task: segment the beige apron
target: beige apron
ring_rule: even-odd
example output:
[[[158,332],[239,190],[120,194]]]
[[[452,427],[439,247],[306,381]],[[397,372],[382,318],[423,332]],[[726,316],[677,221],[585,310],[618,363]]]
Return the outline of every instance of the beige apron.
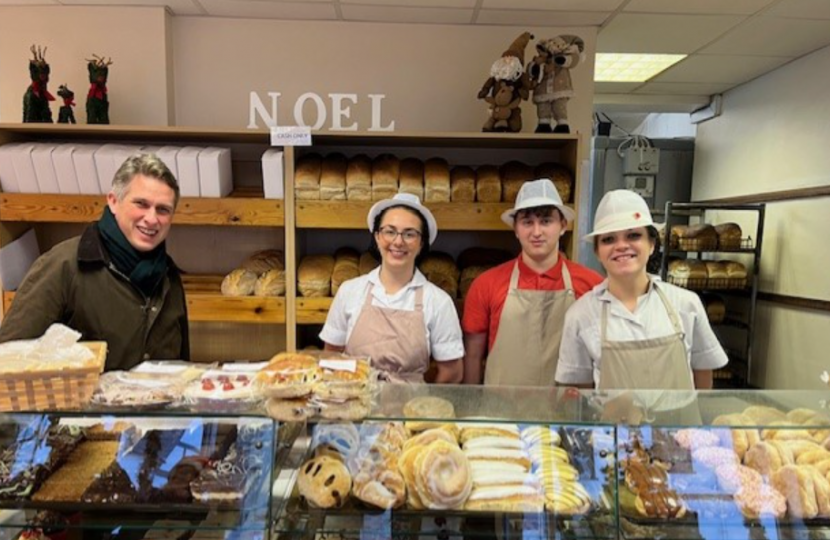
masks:
[[[426,336],[423,309],[423,287],[418,287],[415,293],[415,311],[409,311],[373,306],[373,283],[368,283],[366,290],[366,299],[345,348],[346,354],[358,356],[369,356],[373,367],[381,372],[381,379],[393,382],[424,382],[424,374],[429,366],[430,355]]]
[[[668,410],[663,408],[659,419],[661,423],[665,422],[695,425],[701,422],[694,395],[695,388],[692,372],[689,366],[684,341],[684,332],[677,313],[659,287],[654,287],[668,314],[675,333],[664,337],[629,341],[608,341],[607,334],[608,301],[603,303],[601,325],[601,349],[599,389],[606,390],[618,389],[631,390],[667,390],[686,391],[689,398],[684,405]],[[660,404],[663,398],[671,399],[670,393],[645,393],[650,404],[651,412],[661,409]],[[654,420],[653,416],[647,420]]]
[[[566,310],[576,301],[570,275],[564,260],[562,260],[562,273],[565,289],[558,291],[518,290],[519,269],[517,260],[513,270],[505,303],[501,314],[495,343],[487,358],[484,381],[486,385],[523,386],[554,386]]]

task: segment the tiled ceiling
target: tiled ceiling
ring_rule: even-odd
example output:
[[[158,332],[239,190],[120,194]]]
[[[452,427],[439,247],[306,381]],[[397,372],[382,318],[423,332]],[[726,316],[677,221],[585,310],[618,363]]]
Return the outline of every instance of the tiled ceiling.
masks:
[[[0,5],[165,5],[173,15],[330,21],[525,26],[598,26],[598,52],[635,53],[684,53],[687,58],[644,84],[596,83],[597,103],[623,101],[625,96],[641,98],[662,95],[692,102],[735,87],[820,48],[830,45],[830,0],[0,0]]]

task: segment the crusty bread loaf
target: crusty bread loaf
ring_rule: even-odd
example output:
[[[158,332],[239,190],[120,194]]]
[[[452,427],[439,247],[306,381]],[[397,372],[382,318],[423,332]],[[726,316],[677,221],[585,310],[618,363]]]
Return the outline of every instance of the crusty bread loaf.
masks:
[[[534,170],[526,164],[516,161],[510,161],[503,165],[501,170],[501,174],[503,189],[503,202],[514,203],[522,186],[526,181],[533,180],[534,174]]]
[[[401,161],[400,167],[399,190],[400,193],[406,193],[418,196],[420,200],[424,200],[424,166],[421,160],[414,158],[407,158]]]
[[[255,284],[254,291],[254,295],[259,297],[274,296],[284,296],[286,288],[286,279],[284,270],[274,268],[260,275]]]
[[[221,284],[221,291],[224,296],[233,296],[231,297],[248,296],[253,294],[257,279],[257,275],[250,271],[243,268],[237,268],[228,274],[223,280]]]
[[[390,154],[380,154],[372,161],[372,200],[376,201],[390,198],[398,193],[400,170],[400,162],[398,158]]]
[[[713,226],[709,224],[699,224],[687,226],[683,229],[677,231],[679,248],[685,250],[694,251],[713,250],[717,248],[717,241],[718,237]]]
[[[478,202],[483,202],[494,203],[501,202],[502,198],[502,184],[499,171],[495,166],[487,165],[483,165],[478,168],[476,172],[476,197]]]
[[[371,177],[372,163],[369,157],[363,154],[359,154],[351,158],[348,163],[346,174],[346,195],[348,200],[368,201],[371,200]]]
[[[722,250],[729,250],[740,249],[743,232],[741,228],[738,224],[729,222],[721,224],[715,226],[715,231],[718,237],[718,247]]]
[[[449,202],[451,187],[449,166],[446,160],[439,158],[431,158],[426,161],[424,165],[425,187],[425,202]]]
[[[346,200],[346,177],[348,166],[348,161],[344,155],[337,153],[327,155],[323,160],[321,172],[320,185],[320,196],[321,200]]]
[[[705,261],[706,271],[707,269],[707,279],[725,279],[728,277],[725,264],[721,262],[711,261]]]
[[[678,249],[679,245],[679,238],[681,234],[684,234],[686,228],[688,228],[688,225],[675,225],[671,227],[670,246],[671,249]]]
[[[492,267],[488,266],[469,266],[461,271],[459,283],[459,291],[461,299],[466,298],[467,293],[475,279]]]
[[[703,280],[696,285],[703,286],[708,278],[708,273],[704,262],[696,260],[676,260],[669,263],[668,274],[670,281],[684,286],[688,280]]]
[[[359,262],[359,274],[363,275],[367,274],[379,266],[380,263],[374,258],[370,252],[367,251],[361,254]]]
[[[701,297],[710,323],[715,324],[719,324],[724,321],[726,314],[726,307],[723,299],[715,295],[702,295]]]
[[[298,159],[295,168],[295,195],[298,200],[320,200],[320,180],[322,169],[322,159],[320,155],[316,154],[308,154]]]
[[[722,261],[728,278],[747,278],[747,270],[745,266],[741,263],[733,261]]]
[[[450,255],[440,252],[430,252],[426,256],[420,263],[419,268],[428,280],[449,294],[452,299],[457,298],[459,277],[460,273],[454,261]]]
[[[563,165],[556,163],[548,162],[540,165],[535,168],[535,179],[548,178],[553,182],[563,202],[567,204],[571,201],[573,191],[574,181],[573,174]]]
[[[298,269],[298,291],[302,297],[326,297],[330,295],[331,289],[331,280],[334,264],[334,258],[330,255],[311,255],[302,259]]]
[[[470,167],[464,166],[456,166],[451,171],[451,202],[475,202],[476,189],[475,185],[476,179],[475,172]]]
[[[357,250],[348,247],[344,247],[337,250],[334,256],[335,260],[333,269],[331,286],[332,290],[332,296],[336,295],[341,284],[360,275],[359,268],[360,255]]]
[[[471,266],[485,266],[489,267],[498,265],[514,258],[510,252],[502,249],[494,248],[480,247],[479,246],[468,248],[461,252],[458,258],[458,267],[462,270]]]
[[[255,252],[246,258],[239,267],[250,271],[259,276],[270,270],[275,269],[284,270],[284,255],[281,250],[273,249],[268,249]]]

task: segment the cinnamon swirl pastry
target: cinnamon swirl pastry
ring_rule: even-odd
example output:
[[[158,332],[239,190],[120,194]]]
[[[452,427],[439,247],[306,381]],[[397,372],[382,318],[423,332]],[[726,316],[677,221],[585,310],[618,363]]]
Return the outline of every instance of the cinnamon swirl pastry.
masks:
[[[430,509],[462,509],[472,489],[472,476],[470,466],[466,457],[459,447],[443,441],[436,441],[425,447],[422,453],[415,459],[415,488],[419,497],[426,507]]]

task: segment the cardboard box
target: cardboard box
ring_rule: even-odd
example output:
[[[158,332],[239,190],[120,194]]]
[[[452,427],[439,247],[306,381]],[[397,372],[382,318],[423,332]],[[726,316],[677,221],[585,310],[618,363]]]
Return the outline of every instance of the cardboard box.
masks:
[[[101,194],[101,185],[98,179],[98,170],[96,166],[95,153],[101,147],[98,145],[77,145],[72,155],[75,171],[81,194]]]
[[[0,189],[5,192],[12,193],[20,193],[19,185],[13,162],[13,155],[19,143],[10,143],[0,147]]]
[[[185,197],[200,197],[199,159],[198,158],[202,148],[196,147],[184,147],[179,149],[176,159],[178,171],[178,179],[181,195]]]
[[[201,197],[217,198],[227,196],[233,191],[233,185],[231,159],[231,151],[227,148],[209,147],[202,150],[199,154],[199,177]]]
[[[32,152],[32,159],[35,170],[40,193],[51,194],[59,194],[60,190],[52,159],[52,155],[55,145],[51,144],[37,144]]]
[[[95,154],[95,160],[100,188],[100,192],[106,194],[111,190],[114,176],[117,171],[126,159],[136,151],[139,147],[119,144],[106,144],[101,146]]]
[[[21,193],[40,193],[37,181],[37,177],[32,158],[32,153],[35,147],[35,143],[22,143],[13,151],[12,158],[19,188]]]
[[[73,160],[73,155],[76,146],[73,144],[62,144],[56,146],[53,150],[51,156],[59,187],[61,194],[79,194],[80,190]]]
[[[156,154],[165,164],[177,180],[179,180],[180,175],[177,162],[177,157],[181,148],[174,146],[164,146],[157,150]],[[190,186],[187,190],[192,191],[193,186]],[[180,189],[181,191],[181,184]]]
[[[283,151],[280,149],[272,148],[265,151],[262,157],[262,170],[263,180],[264,198],[269,199],[284,199],[284,164]]]

